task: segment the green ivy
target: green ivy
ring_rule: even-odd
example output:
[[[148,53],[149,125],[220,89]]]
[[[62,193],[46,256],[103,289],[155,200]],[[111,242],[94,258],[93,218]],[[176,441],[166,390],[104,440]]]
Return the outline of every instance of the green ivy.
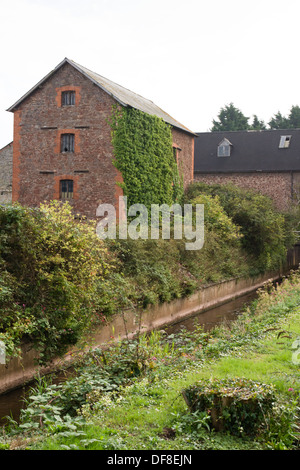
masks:
[[[114,166],[121,172],[124,181],[120,184],[127,199],[128,206],[135,204],[143,204],[149,210],[152,204],[166,204],[170,205],[174,202],[181,202],[183,194],[182,184],[177,165],[173,155],[171,127],[158,117],[150,115],[133,108],[122,108],[114,107],[110,124],[112,129],[112,142],[115,154]]]
[[[250,435],[256,434],[264,422],[266,417],[272,410],[273,404],[275,400],[275,388],[271,385],[260,383],[249,379],[237,378],[202,380],[186,389],[182,392],[185,400],[192,412],[199,411],[208,413],[212,419],[213,427],[217,430],[227,431],[232,434],[237,435],[245,434]]]

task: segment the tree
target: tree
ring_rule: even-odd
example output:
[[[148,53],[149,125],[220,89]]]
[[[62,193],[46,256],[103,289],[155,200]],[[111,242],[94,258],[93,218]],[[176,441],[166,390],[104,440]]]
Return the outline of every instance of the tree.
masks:
[[[288,129],[290,126],[289,119],[285,117],[278,111],[268,124],[271,129]]]
[[[246,130],[250,128],[248,122],[249,118],[245,116],[242,112],[231,103],[230,104],[221,109],[218,115],[218,120],[213,120],[213,126],[211,129],[212,132],[221,131],[231,131]]]
[[[253,121],[251,126],[250,127],[251,130],[265,130],[266,128],[266,123],[265,125],[264,121],[258,119],[257,115],[254,115],[253,117]]]
[[[288,119],[289,121],[289,127],[292,128],[300,128],[300,108],[297,104],[296,106],[292,106],[290,112]]]

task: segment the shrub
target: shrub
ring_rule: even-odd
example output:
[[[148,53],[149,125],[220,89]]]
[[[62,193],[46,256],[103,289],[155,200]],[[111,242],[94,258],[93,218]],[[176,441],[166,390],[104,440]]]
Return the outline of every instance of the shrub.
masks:
[[[248,379],[238,378],[221,380],[217,379],[211,380],[204,380],[183,390],[182,394],[191,412],[200,411],[210,414],[212,426],[218,431],[227,431],[235,435],[255,435],[258,431],[262,423],[266,414],[271,410],[275,399],[274,388],[270,385],[262,384]]]
[[[294,238],[292,235],[293,228],[291,223],[286,223],[289,218],[275,208],[273,201],[268,197],[254,191],[242,189],[231,184],[224,185],[220,184],[214,184],[210,185],[203,183],[194,183],[189,188],[187,197],[192,200],[200,194],[206,194],[214,197],[218,196],[221,205],[234,224],[240,227],[240,231],[243,236],[241,240],[243,246],[246,251],[254,260],[259,270],[264,271],[270,269],[276,269],[286,260],[287,246],[293,244]]]
[[[0,208],[0,250],[1,255],[0,270],[0,307],[1,311],[0,330],[3,340],[13,340],[16,347],[24,336],[33,342],[40,354],[41,363],[50,360],[53,356],[63,354],[70,344],[75,344],[84,330],[90,323],[92,316],[96,282],[106,276],[108,268],[106,248],[96,235],[94,224],[87,222],[79,223],[75,220],[70,205],[53,202],[48,205],[41,205],[40,209],[28,209],[17,205]]]

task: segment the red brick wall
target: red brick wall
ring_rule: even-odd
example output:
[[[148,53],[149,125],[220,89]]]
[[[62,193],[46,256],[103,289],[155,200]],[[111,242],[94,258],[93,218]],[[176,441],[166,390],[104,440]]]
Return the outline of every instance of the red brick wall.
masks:
[[[194,176],[194,137],[191,135],[174,128],[172,129],[173,143],[182,150],[178,150],[177,154],[178,162],[179,173],[183,176],[185,189],[193,180]]]
[[[214,174],[195,174],[195,181],[200,181],[209,184],[217,183],[218,184],[226,184],[230,182],[235,185],[241,187],[254,190],[272,198],[277,208],[281,210],[286,210],[291,203],[291,198],[293,187],[293,179],[296,179],[297,173],[292,176],[291,173],[272,173],[260,173],[254,172],[256,173],[246,173]]]
[[[21,129],[21,111],[19,110],[14,113],[14,114],[13,149],[13,161],[12,184],[12,202],[19,200],[20,192],[20,151]]]
[[[51,200],[59,197],[59,179],[74,179],[74,197],[72,204],[76,212],[91,217],[95,217],[97,207],[101,203],[109,203],[117,205],[117,198],[122,192],[115,182],[121,180],[120,174],[112,164],[113,150],[111,143],[111,129],[106,120],[110,118],[112,106],[115,102],[109,95],[97,87],[67,63],[39,89],[26,99],[15,114],[14,157],[13,186],[13,199],[25,205],[36,206],[41,202]],[[60,153],[60,136],[62,132],[75,133],[75,153]],[[76,92],[75,106],[62,106],[60,101],[61,91],[65,91],[73,88]]]

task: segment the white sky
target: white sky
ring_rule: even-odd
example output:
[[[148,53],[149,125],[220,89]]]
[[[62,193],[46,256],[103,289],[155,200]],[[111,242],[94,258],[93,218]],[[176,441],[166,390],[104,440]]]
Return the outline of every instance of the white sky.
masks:
[[[253,0],[249,1],[235,0],[35,0],[0,0],[1,73],[0,78],[0,148],[13,140],[13,115],[5,110],[15,102],[66,57],[71,59],[153,101],[176,119],[194,131],[208,131],[222,107],[232,102],[247,116],[256,115],[267,122],[278,111],[287,116],[292,105],[300,105],[299,88],[300,63],[299,52],[300,34],[299,30],[300,0]]]

